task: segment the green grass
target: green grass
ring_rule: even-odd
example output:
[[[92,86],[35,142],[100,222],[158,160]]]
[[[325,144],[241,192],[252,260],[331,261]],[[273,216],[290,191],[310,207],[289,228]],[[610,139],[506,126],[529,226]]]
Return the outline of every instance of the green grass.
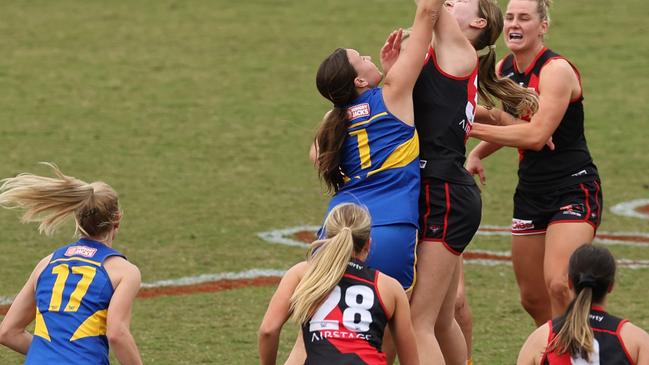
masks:
[[[322,59],[337,46],[353,47],[378,59],[378,50],[391,29],[409,24],[415,7],[410,1],[250,1],[146,0],[109,2],[68,0],[1,2],[0,75],[0,178],[23,172],[48,173],[37,161],[55,161],[67,174],[88,180],[103,179],[120,191],[125,217],[116,246],[141,268],[144,281],[254,268],[284,269],[303,257],[304,250],[266,244],[255,235],[259,231],[320,222],[327,201],[306,155],[318,121],[329,106],[314,89],[315,70]],[[587,138],[602,177],[606,206],[649,195],[648,163],[643,148],[646,127],[649,41],[643,16],[649,9],[644,0],[631,0],[614,4],[600,0],[557,1],[547,44],[576,63],[584,78]],[[137,301],[132,328],[147,364],[257,363],[255,332],[273,287]],[[511,268],[504,266],[492,268],[467,265],[469,296],[475,315],[475,357],[479,364],[511,363],[532,324],[520,308]],[[0,215],[1,274],[0,295],[15,295],[37,261],[72,237],[71,225],[52,238],[39,237],[34,226],[19,225],[17,212],[1,210]],[[483,189],[483,223],[506,226],[511,218],[511,197],[515,185],[516,153],[507,149],[486,160],[488,183]],[[649,279],[649,271],[622,271],[610,306],[649,329],[649,313],[643,303],[641,283]],[[648,232],[647,221],[616,216],[606,211],[601,230]],[[476,238],[472,248],[507,250],[507,237]],[[647,249],[613,247],[614,252],[625,257],[649,258]],[[21,357],[2,347],[0,364],[19,364]],[[295,334],[286,330],[281,349],[285,355]],[[497,51],[504,56],[502,42]]]

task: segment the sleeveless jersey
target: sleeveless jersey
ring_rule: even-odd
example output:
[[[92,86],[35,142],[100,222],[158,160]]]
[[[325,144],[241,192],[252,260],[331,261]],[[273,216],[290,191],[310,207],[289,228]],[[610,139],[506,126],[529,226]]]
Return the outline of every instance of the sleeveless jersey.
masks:
[[[413,94],[415,121],[420,141],[420,159],[421,173],[423,177],[431,177],[454,183],[466,185],[474,185],[475,181],[464,167],[466,149],[465,145],[474,120],[477,101],[478,64],[468,77],[459,78],[446,73],[438,66],[434,50],[430,48],[424,66],[414,87]]]
[[[633,362],[626,348],[620,335],[621,327],[628,321],[610,315],[601,308],[593,305],[590,314],[590,325],[593,330],[595,342],[594,345],[595,352],[590,355],[590,363],[581,358],[573,358],[568,354],[545,353],[540,364],[547,365],[582,365],[609,364],[622,365],[627,364],[631,365]],[[559,331],[565,319],[564,316],[549,322],[551,330],[548,343],[554,338]]]
[[[367,206],[372,218],[372,225],[384,225],[400,223],[418,224],[418,202],[420,177],[418,164],[419,142],[415,128],[406,124],[390,113],[385,106],[381,88],[375,88],[363,93],[351,104],[346,106],[348,113],[347,133],[342,149],[341,169],[345,177],[345,182],[338,192],[331,199],[328,211],[340,203],[350,202]]]
[[[52,364],[63,365],[109,365],[108,342],[105,335],[107,311],[113,292],[112,282],[102,264],[107,258],[113,256],[125,257],[115,250],[99,242],[83,239],[77,242],[63,247],[55,251],[49,263],[37,279],[35,295],[36,303],[36,314],[34,334],[31,346],[28,351],[25,364],[32,365]]]
[[[365,267],[361,261],[352,259],[349,263],[345,273],[342,279],[316,311],[310,320],[302,326],[303,336],[307,357],[304,365],[358,365],[365,364],[378,365],[387,364],[385,356],[381,351],[383,333],[388,320],[377,286],[378,271]]]
[[[598,173],[587,146],[584,130],[583,91],[579,97],[571,101],[558,127],[552,136],[555,150],[551,151],[546,145],[541,151],[525,150],[519,149],[519,189],[527,191],[548,191],[567,186],[594,180]],[[526,70],[522,72],[518,70],[512,53],[503,59],[499,72],[500,76],[509,78],[522,86],[535,90],[539,94],[540,75],[543,68],[548,62],[554,59],[565,59],[565,58],[544,47]],[[581,85],[581,77],[576,67],[571,64],[578,77]],[[529,120],[529,116],[522,119]],[[513,114],[511,110],[507,111]]]

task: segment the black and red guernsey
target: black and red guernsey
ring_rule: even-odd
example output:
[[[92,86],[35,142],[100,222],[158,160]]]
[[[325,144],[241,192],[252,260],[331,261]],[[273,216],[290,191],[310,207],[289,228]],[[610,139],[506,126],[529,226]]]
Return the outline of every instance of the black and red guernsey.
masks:
[[[518,189],[526,191],[549,191],[566,186],[579,184],[597,178],[598,173],[587,146],[584,129],[583,89],[581,95],[571,101],[558,127],[552,136],[555,150],[550,150],[546,145],[541,151],[525,150],[519,150],[520,163],[518,172],[519,178]],[[539,87],[541,71],[548,62],[555,59],[565,59],[565,58],[544,47],[525,71],[519,71],[512,54],[505,57],[502,62],[499,71],[499,76],[508,78],[523,86],[534,90],[540,95]],[[576,67],[571,64],[578,77],[581,85],[581,77]],[[515,114],[510,109],[506,111]],[[522,118],[529,121],[529,117]]]
[[[434,49],[430,47],[424,66],[414,87],[413,95],[415,123],[420,143],[420,160],[421,174],[423,178],[435,178],[453,183],[468,185],[474,185],[475,181],[464,167],[466,149],[465,145],[474,120],[477,98],[478,63],[469,76],[465,77],[455,77],[444,72],[437,63]]]
[[[620,365],[633,364],[632,359],[620,335],[621,328],[628,321],[613,316],[604,311],[602,307],[593,306],[589,316],[591,328],[593,329],[595,344],[594,342],[595,352],[590,355],[590,363],[597,364],[603,364]],[[545,353],[541,361],[541,365],[571,365],[576,363],[569,354]],[[566,318],[560,317],[549,322],[551,331],[548,340],[549,344],[559,331]]]
[[[344,365],[380,365],[387,364],[385,356],[381,349],[384,330],[388,320],[377,286],[378,271],[365,267],[361,261],[352,259],[349,263],[343,278],[319,307],[309,321],[301,327],[307,356],[305,365],[327,365],[331,364]]]

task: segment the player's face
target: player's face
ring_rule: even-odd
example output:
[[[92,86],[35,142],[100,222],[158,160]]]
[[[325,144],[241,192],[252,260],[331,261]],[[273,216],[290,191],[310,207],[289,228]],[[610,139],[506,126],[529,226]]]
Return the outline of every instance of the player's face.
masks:
[[[508,48],[513,51],[521,51],[529,49],[535,49],[539,44],[543,42],[543,36],[547,30],[547,21],[541,19],[537,9],[537,2],[528,0],[511,0],[508,5],[504,20],[504,26],[503,33],[505,38],[505,42]]]
[[[378,69],[378,68],[372,61],[371,56],[361,56],[358,51],[351,49],[347,49],[347,55],[350,63],[356,71],[357,75],[357,86],[359,80],[366,82],[368,87],[376,87],[380,82],[382,78],[382,73]]]
[[[471,23],[478,18],[479,8],[479,0],[447,0],[444,5],[447,10],[451,13],[458,22],[462,30],[467,29]]]

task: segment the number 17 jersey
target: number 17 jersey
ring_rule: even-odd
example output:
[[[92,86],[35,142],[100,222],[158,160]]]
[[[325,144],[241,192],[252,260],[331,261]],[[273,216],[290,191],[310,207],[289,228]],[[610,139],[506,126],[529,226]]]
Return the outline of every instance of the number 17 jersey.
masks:
[[[60,248],[54,252],[50,261],[37,279],[35,292],[36,308],[35,328],[32,343],[28,351],[25,364],[30,365],[56,364],[61,365],[109,365],[108,342],[106,336],[106,321],[108,307],[113,294],[112,283],[103,265],[104,261],[111,256],[125,257],[115,250],[102,243],[81,238],[78,242]]]
[[[385,355],[381,350],[383,336],[385,327],[388,321],[387,315],[377,287],[378,271],[365,267],[361,261],[353,259],[349,263],[346,271],[342,278],[309,320],[302,327],[303,338],[307,355],[305,365],[327,365],[331,364],[344,365],[380,365],[387,364]]]

